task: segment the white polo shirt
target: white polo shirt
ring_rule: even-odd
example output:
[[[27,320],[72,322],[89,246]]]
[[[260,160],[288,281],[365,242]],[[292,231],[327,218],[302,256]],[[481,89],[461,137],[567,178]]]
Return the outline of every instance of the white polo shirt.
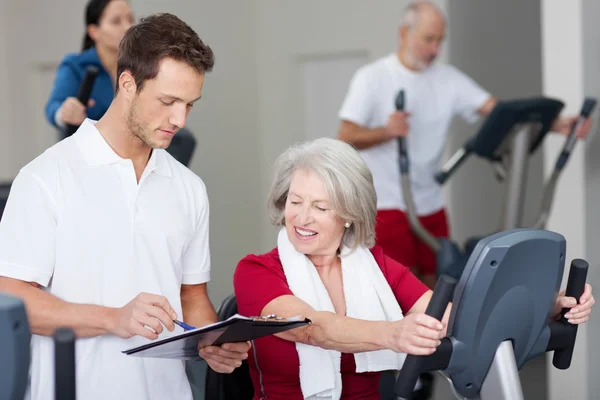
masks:
[[[471,123],[477,119],[477,110],[491,96],[469,77],[451,65],[435,64],[421,72],[411,71],[398,61],[397,54],[393,53],[360,68],[354,75],[339,114],[339,118],[372,129],[386,126],[388,118],[395,110],[395,99],[399,90],[404,88],[406,111],[410,112],[407,142],[410,170],[411,186],[418,214],[429,215],[443,208],[444,203],[442,190],[433,177],[438,171],[452,117],[457,113]],[[398,157],[398,142],[394,139],[359,152],[373,174],[378,209],[406,209],[401,190]]]
[[[90,120],[86,120],[75,134],[53,146],[22,169],[14,181],[5,212],[0,224],[0,275],[40,284],[54,295],[68,302],[115,307],[123,307],[142,291],[165,296],[178,314],[182,315],[180,288],[182,284],[200,284],[208,281],[210,273],[209,238],[209,206],[205,186],[201,179],[163,150],[154,150],[138,185],[131,160],[120,158],[110,147]],[[113,335],[105,335],[92,338],[80,338],[76,343],[77,398],[89,400],[124,399],[192,399],[191,390],[185,373],[183,361],[132,357],[122,354],[121,350],[149,342],[140,336],[125,340]],[[35,400],[54,400],[54,346],[51,338],[34,335],[32,339],[31,398]],[[171,334],[165,329],[160,339],[182,331],[178,328]]]

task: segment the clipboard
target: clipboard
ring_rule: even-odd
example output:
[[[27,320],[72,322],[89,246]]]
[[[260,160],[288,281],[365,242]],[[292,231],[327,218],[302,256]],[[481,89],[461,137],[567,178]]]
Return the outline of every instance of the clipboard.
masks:
[[[297,317],[285,319],[271,315],[266,317],[246,317],[236,314],[226,320],[188,331],[157,341],[122,351],[124,354],[137,357],[143,357],[188,360],[197,360],[201,358],[198,353],[198,348],[208,346],[218,346],[225,343],[244,342],[271,335],[293,329],[310,324],[310,320]]]

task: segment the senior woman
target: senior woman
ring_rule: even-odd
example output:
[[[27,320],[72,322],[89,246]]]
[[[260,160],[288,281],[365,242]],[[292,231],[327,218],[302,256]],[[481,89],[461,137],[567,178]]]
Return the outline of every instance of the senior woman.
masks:
[[[356,151],[349,145],[339,140],[323,138],[291,147],[278,158],[268,202],[272,223],[282,227],[278,235],[276,248],[264,255],[249,255],[240,261],[233,278],[239,313],[250,316],[275,314],[282,317],[304,316],[312,320],[311,325],[257,340],[249,354],[249,363],[256,399],[263,398],[287,400],[324,398],[329,399],[379,399],[379,371],[400,369],[406,354],[425,355],[432,354],[444,336],[448,312],[441,322],[424,314],[433,293],[405,267],[384,254],[380,248],[373,247],[376,209],[376,197],[370,172]],[[570,311],[567,316],[574,323],[586,322],[594,302],[589,284],[581,299],[581,304]],[[574,299],[562,296],[557,299],[556,315],[561,307],[573,306]]]

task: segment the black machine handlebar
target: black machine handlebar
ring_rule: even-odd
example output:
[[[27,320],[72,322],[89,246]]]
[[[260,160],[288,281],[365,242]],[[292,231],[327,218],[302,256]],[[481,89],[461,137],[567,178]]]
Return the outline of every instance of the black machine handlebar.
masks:
[[[565,166],[577,140],[576,133],[579,128],[590,116],[597,102],[595,98],[586,97],[581,109],[579,117],[573,125],[569,134],[566,140],[562,150],[557,160],[555,168],[557,170],[562,170],[564,166]]]
[[[99,72],[99,67],[91,65],[86,68],[86,71],[82,82],[79,88],[77,96],[78,101],[82,103],[86,108],[89,101],[94,82]],[[67,125],[66,130],[66,137],[70,136],[75,133],[79,126],[71,125]]]
[[[457,151],[440,170],[434,176],[435,180],[442,186],[446,181],[455,171],[472,153],[472,149],[471,140],[468,140],[462,148]]]
[[[410,161],[407,152],[406,137],[398,137],[399,164],[400,174],[400,181],[403,197],[406,204],[407,212],[410,226],[413,231],[424,243],[436,253],[440,251],[441,244],[439,240],[427,230],[423,226],[418,217],[415,204],[412,195],[409,176]],[[406,103],[405,92],[402,88],[398,93],[395,99],[395,107],[397,111],[401,111],[405,110]]]
[[[578,118],[572,126],[561,151],[556,161],[554,168],[550,177],[546,182],[544,186],[544,191],[542,199],[541,209],[537,220],[534,226],[539,229],[544,229],[551,210],[556,186],[560,175],[563,169],[567,163],[573,149],[577,141],[577,132],[582,124],[589,118],[597,102],[595,98],[586,97],[583,104]]]
[[[554,327],[551,343],[555,346],[553,360],[553,365],[558,369],[569,369],[575,344],[578,326],[570,324],[564,316],[568,311],[568,309],[563,309],[561,319],[557,322],[551,325],[559,325]],[[566,296],[575,298],[579,303],[579,299],[584,292],[589,264],[585,260],[579,259],[574,259],[571,264],[566,291]]]
[[[55,399],[66,400],[76,400],[75,367],[75,332],[70,328],[58,328],[53,335],[55,350]]]
[[[395,385],[394,390],[399,399],[407,400],[411,399],[415,385],[420,374],[427,371],[445,370],[449,366],[453,351],[453,345],[450,337],[445,337],[434,353],[428,356],[420,356],[408,355],[406,358]],[[560,320],[549,324],[550,336],[546,351],[554,351],[553,364],[557,369],[569,369],[575,344],[578,326],[569,323],[564,316],[569,310],[564,309]],[[441,321],[445,310],[453,295],[454,289],[457,282],[453,278],[442,275],[438,281],[426,313]],[[566,296],[579,299],[584,292],[589,264],[583,259],[574,259],[571,264],[566,291]]]
[[[399,151],[399,160],[400,172],[407,174],[409,171],[409,164],[407,152],[406,139],[405,137],[398,137]],[[405,94],[404,90],[400,90],[397,95],[395,99],[395,107],[397,111],[405,111]]]
[[[463,162],[473,153],[495,162],[502,160],[502,155],[497,153],[502,149],[503,142],[511,137],[510,135],[514,127],[521,124],[533,123],[540,126],[536,137],[532,137],[528,153],[532,153],[538,148],[544,137],[551,127],[553,122],[564,105],[561,101],[548,98],[532,98],[498,102],[477,133],[473,136],[452,156],[435,176],[436,181],[440,184],[444,184]]]
[[[412,394],[417,381],[420,374],[424,369],[427,357],[407,355],[395,385],[394,391],[399,398],[404,399],[409,399]],[[442,274],[438,280],[432,297],[426,310],[425,314],[437,319],[441,321],[445,311],[452,298],[457,281],[453,278]],[[439,361],[449,363],[452,347],[451,342],[446,338],[434,353],[435,357],[430,356],[429,364],[435,364],[433,358]]]

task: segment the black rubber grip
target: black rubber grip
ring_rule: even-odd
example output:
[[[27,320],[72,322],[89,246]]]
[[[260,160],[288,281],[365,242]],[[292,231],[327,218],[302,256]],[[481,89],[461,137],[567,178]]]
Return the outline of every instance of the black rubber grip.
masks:
[[[449,172],[444,171],[440,171],[434,175],[435,180],[441,185],[443,185],[450,175]]]
[[[395,107],[397,111],[404,111],[405,109],[405,94],[404,90],[399,90],[399,91],[395,99]]]
[[[580,259],[574,259],[571,263],[567,286],[566,291],[566,296],[570,297],[574,297],[578,300],[584,292],[587,276],[589,265],[586,260]],[[563,316],[567,311],[568,310],[563,310]]]
[[[94,83],[97,76],[99,72],[99,68],[93,65],[89,65],[86,69],[84,77],[78,91],[77,97],[78,101],[82,103],[86,108],[89,101]],[[68,136],[72,135],[79,127],[72,125],[67,125],[66,132]]]
[[[587,97],[586,97],[580,113],[580,115],[586,118],[589,118],[595,106],[597,101],[595,98]]]
[[[75,332],[70,328],[59,328],[54,332],[55,360],[55,399],[68,400],[76,400],[75,365]]]
[[[577,140],[576,133],[579,127],[588,119],[592,112],[596,104],[596,99],[588,97],[584,101],[578,119],[574,122],[572,127],[567,138],[555,165],[555,169],[562,170],[566,164],[575,145]]]
[[[400,170],[401,174],[409,174],[409,163],[408,159],[406,141],[405,137],[398,137],[399,157],[399,162]],[[397,111],[404,111],[406,102],[405,101],[405,91],[400,89],[395,99],[395,107]]]
[[[85,105],[89,101],[94,83],[97,76],[99,72],[99,67],[91,65],[86,68],[84,77],[78,91],[77,98],[81,103]]]
[[[566,291],[566,297],[574,297],[579,303],[579,299],[584,292],[589,265],[585,260],[579,259],[574,259],[571,264]],[[553,365],[558,369],[569,369],[575,345],[577,330],[577,325],[571,325],[564,316],[568,311],[568,309],[563,309],[561,319],[562,323],[567,325],[572,329],[572,333],[569,338],[568,342],[563,349],[558,350],[554,352],[553,361]]]
[[[407,355],[394,387],[395,394],[401,399],[410,399],[419,376],[424,370],[424,366],[425,356]],[[449,303],[451,301],[457,281],[453,278],[443,274],[438,280],[431,299],[425,313],[441,321]],[[437,352],[428,357],[435,357]]]
[[[399,155],[399,165],[401,174],[405,175],[409,173],[410,166],[407,153],[406,140],[404,137],[399,137],[398,139]]]
[[[441,320],[448,305],[452,300],[453,295],[457,280],[447,275],[441,275],[437,282],[431,299],[425,313],[430,316],[436,319]]]

